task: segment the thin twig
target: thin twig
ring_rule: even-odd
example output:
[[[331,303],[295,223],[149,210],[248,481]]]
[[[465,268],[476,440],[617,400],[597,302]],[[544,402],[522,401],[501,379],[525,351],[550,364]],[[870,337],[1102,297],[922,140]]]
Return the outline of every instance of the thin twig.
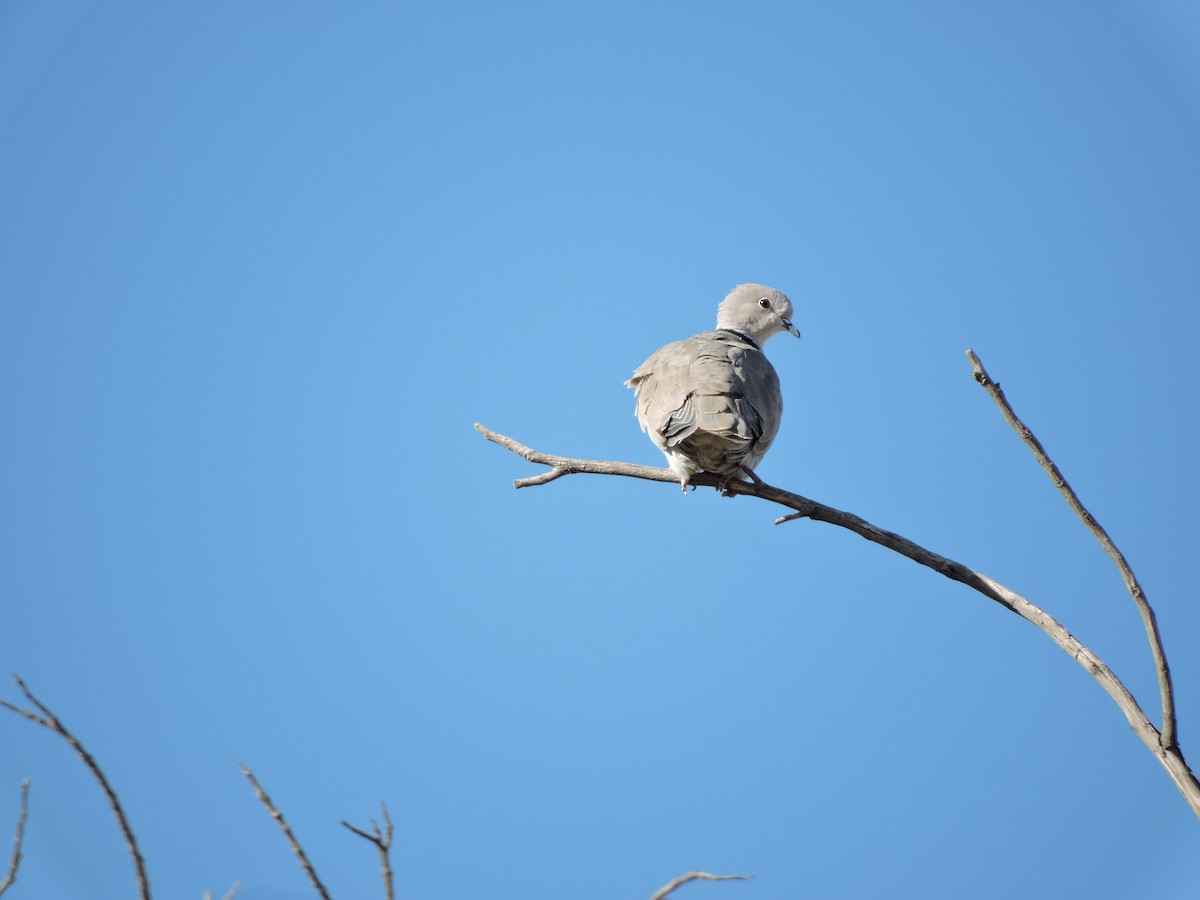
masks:
[[[14,674],[14,681],[27,699],[42,715],[36,714],[0,699],[0,705],[60,735],[75,751],[99,783],[109,802],[125,840],[129,854],[134,862],[141,900],[150,900],[150,889],[144,861],[127,818],[114,790],[96,761],[80,742],[47,707],[38,700],[19,676]]]
[[[14,844],[12,857],[5,877],[0,886],[0,895],[4,894],[15,881],[20,863],[22,859],[22,847],[26,822],[28,814],[28,799],[30,780],[27,778],[22,781],[21,788],[20,810],[14,834]]]
[[[1163,766],[1195,814],[1200,817],[1200,783],[1187,765],[1178,747],[1166,745],[1157,729],[1145,715],[1130,692],[1104,662],[1050,615],[1025,598],[991,578],[962,564],[933,552],[900,535],[881,528],[855,515],[766,484],[732,481],[725,487],[729,493],[757,497],[793,509],[795,514],[777,518],[776,525],[804,517],[844,528],[971,588],[1034,624],[1096,680],[1116,703],[1137,735]],[[678,482],[671,470],[623,463],[569,459],[542,454],[477,424],[476,428],[488,439],[532,461],[561,468],[568,473],[586,473],[620,475],[659,481]],[[719,487],[720,480],[706,472],[692,476],[692,484]],[[526,486],[530,479],[515,482],[517,487]]]
[[[663,900],[680,886],[687,883],[698,880],[716,881],[735,880],[747,880],[753,877],[745,875],[717,875],[701,871],[695,870],[686,873],[670,881],[653,894],[650,900]]]
[[[1169,749],[1177,749],[1177,724],[1171,676],[1154,612],[1129,564],[1105,530],[1086,508],[1034,434],[1018,417],[1006,398],[999,384],[991,379],[974,350],[968,349],[966,353],[973,370],[974,378],[992,397],[1006,421],[1020,436],[1071,508],[1082,521],[1117,567],[1143,621],[1157,673],[1162,709],[1162,744]]]
[[[242,885],[242,879],[237,879],[226,894],[224,895],[223,900],[232,900]],[[212,895],[211,891],[206,891],[203,896],[204,900],[212,900]]]
[[[394,889],[393,874],[390,862],[390,849],[392,845],[394,828],[385,802],[381,801],[380,805],[385,824],[385,828],[382,832],[378,824],[374,819],[370,819],[372,830],[371,834],[358,828],[342,819],[341,824],[352,832],[375,845],[379,852],[383,883],[384,883],[386,900],[394,900]]]
[[[679,478],[670,469],[616,462],[574,459],[546,454],[531,449],[509,437],[494,432],[477,422],[474,427],[489,440],[502,446],[532,462],[552,467],[550,471],[540,475],[514,480],[514,486],[518,489],[547,483],[565,475],[581,473],[621,475],[659,481],[678,482]],[[697,482],[693,477],[693,483],[709,484],[708,481]]]
[[[311,882],[323,900],[330,900],[329,893],[319,878],[303,849],[281,813],[272,802],[259,783],[250,769],[244,765],[240,764],[240,769],[253,787],[259,800],[263,803],[284,834],[291,848],[298,858],[303,869]]]

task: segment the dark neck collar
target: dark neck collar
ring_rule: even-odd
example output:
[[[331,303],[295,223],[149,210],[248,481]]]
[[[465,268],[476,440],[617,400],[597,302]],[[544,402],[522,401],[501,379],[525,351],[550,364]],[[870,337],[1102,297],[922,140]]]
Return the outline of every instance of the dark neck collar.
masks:
[[[757,350],[761,350],[760,346],[752,339],[744,333],[733,329],[723,328],[716,330],[735,335],[751,345]]]

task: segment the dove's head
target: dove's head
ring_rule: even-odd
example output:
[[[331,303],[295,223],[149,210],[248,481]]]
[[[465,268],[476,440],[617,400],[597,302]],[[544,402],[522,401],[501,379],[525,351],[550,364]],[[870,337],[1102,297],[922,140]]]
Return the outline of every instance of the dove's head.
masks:
[[[792,323],[793,308],[789,299],[778,290],[759,284],[742,284],[735,287],[720,305],[718,310],[717,327],[739,332],[749,337],[761,347],[766,340],[775,334],[786,331],[798,337],[800,333]]]

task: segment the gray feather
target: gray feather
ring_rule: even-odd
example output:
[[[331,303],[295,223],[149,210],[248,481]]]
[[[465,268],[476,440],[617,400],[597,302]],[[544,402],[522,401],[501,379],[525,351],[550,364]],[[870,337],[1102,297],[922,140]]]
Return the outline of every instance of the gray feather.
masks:
[[[635,371],[627,384],[635,390],[635,413],[643,429],[666,457],[686,488],[692,474],[703,471],[728,479],[740,476],[744,467],[753,469],[769,449],[779,429],[783,405],[778,375],[760,348],[763,341],[782,330],[796,332],[790,321],[791,304],[781,293],[759,285],[741,285],[722,304],[718,325],[728,310],[744,330],[716,330],[663,346]],[[767,309],[759,305],[764,298],[770,301]]]

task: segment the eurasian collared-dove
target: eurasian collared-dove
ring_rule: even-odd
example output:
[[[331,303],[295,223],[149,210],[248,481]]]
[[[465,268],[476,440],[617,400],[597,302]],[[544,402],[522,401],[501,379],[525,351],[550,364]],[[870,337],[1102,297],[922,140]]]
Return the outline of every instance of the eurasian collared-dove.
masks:
[[[721,488],[746,471],[752,472],[777,435],[782,411],[782,398],[777,373],[760,348],[772,335],[785,331],[801,336],[791,321],[792,305],[783,293],[757,283],[737,285],[719,306],[716,330],[663,346],[641,365],[625,384],[635,390],[635,415],[656,446],[663,452],[685,493],[693,475],[702,471],[722,477]]]

